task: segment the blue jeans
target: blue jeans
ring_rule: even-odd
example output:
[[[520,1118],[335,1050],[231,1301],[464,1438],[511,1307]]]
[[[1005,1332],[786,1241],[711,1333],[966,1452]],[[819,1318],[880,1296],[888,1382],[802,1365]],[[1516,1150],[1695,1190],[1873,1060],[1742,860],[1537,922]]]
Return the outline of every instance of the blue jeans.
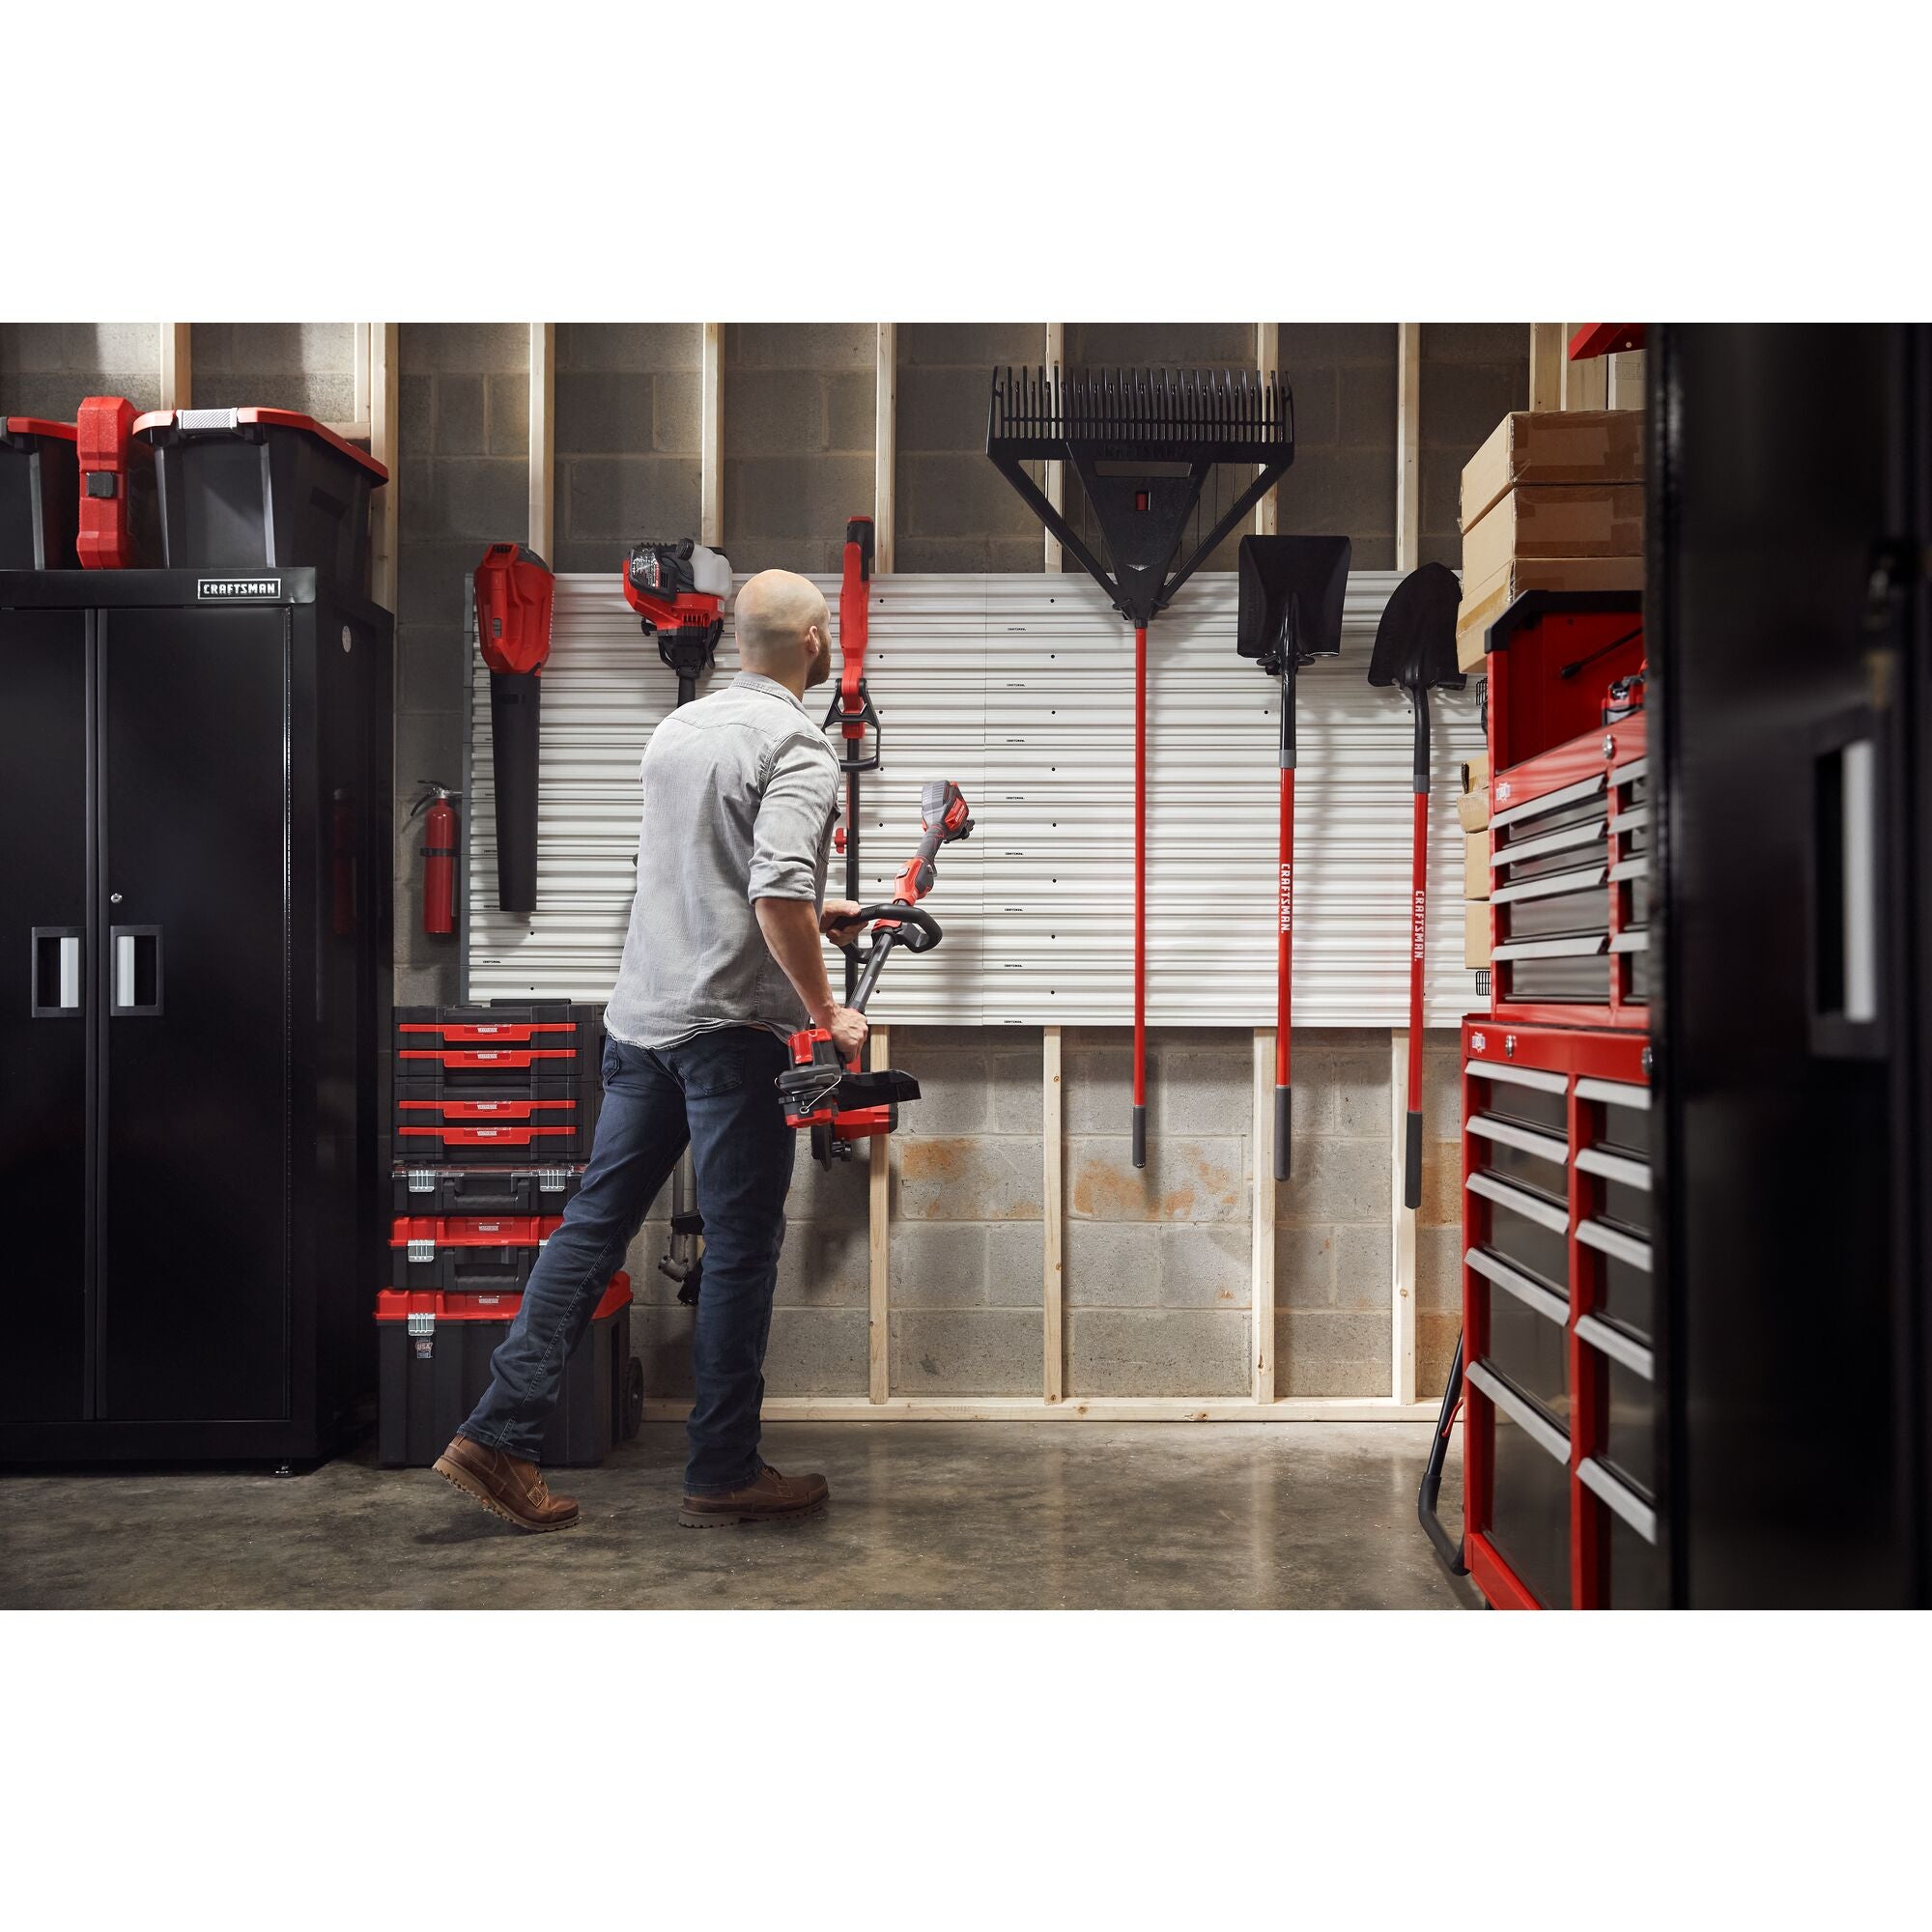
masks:
[[[596,1304],[686,1146],[691,1144],[705,1241],[693,1355],[696,1401],[688,1425],[687,1493],[720,1495],[754,1479],[758,1472],[762,1375],[796,1142],[774,1085],[788,1057],[784,1044],[764,1029],[746,1027],[705,1032],[679,1045],[647,1050],[607,1037],[602,1064],[604,1100],[584,1181],[533,1269],[510,1332],[492,1357],[492,1382],[460,1433],[479,1444],[534,1462],[568,1357],[585,1331]]]

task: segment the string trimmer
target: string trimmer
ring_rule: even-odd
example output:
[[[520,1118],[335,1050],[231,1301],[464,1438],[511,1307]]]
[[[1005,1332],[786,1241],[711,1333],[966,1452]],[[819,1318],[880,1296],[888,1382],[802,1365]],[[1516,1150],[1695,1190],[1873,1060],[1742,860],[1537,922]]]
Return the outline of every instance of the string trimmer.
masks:
[[[920,1097],[916,1078],[895,1070],[861,1071],[857,1062],[841,1064],[828,1029],[808,1026],[789,1037],[793,1064],[777,1081],[790,1126],[810,1129],[812,1154],[823,1166],[850,1157],[857,1140],[881,1136],[896,1129],[899,1104]],[[855,988],[846,1005],[863,1013],[888,958],[897,947],[918,954],[938,946],[944,935],[937,922],[917,904],[936,882],[936,856],[941,846],[969,837],[974,827],[969,808],[957,785],[949,781],[926,781],[922,790],[923,835],[918,848],[895,881],[892,901],[862,906],[851,923],[869,924],[869,946],[862,951],[854,942],[843,949],[855,969]]]
[[[1063,546],[1094,580],[1135,633],[1134,966],[1133,1165],[1146,1166],[1146,894],[1147,655],[1149,623],[1292,464],[1293,448],[1292,397],[1285,381],[1208,372],[1116,371],[1067,375],[1009,368],[993,376],[986,454]],[[1024,466],[1031,461],[1069,463],[1099,524],[1103,561],[1037,485]],[[1175,564],[1205,482],[1217,463],[1260,467],[1183,563]]]

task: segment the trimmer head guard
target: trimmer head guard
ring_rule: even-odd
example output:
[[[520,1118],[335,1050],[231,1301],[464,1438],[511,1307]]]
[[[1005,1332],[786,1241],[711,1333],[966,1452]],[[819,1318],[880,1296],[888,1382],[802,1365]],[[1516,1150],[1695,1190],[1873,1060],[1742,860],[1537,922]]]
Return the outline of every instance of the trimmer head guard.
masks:
[[[1347,536],[1252,535],[1243,538],[1238,553],[1237,652],[1241,657],[1258,661],[1264,670],[1276,671],[1291,647],[1295,664],[1309,664],[1315,657],[1339,655],[1346,590],[1351,557],[1351,542]]]
[[[1392,594],[1378,625],[1368,674],[1371,686],[1397,686],[1412,694],[1433,689],[1462,690],[1467,681],[1456,662],[1455,622],[1462,594],[1456,574],[1443,564],[1431,563],[1407,575]]]

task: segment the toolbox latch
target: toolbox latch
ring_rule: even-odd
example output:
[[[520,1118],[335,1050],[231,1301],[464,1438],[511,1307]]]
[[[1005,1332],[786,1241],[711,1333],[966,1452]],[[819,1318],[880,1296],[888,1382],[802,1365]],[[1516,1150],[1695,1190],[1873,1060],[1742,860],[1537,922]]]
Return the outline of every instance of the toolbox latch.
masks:
[[[433,1336],[437,1319],[433,1312],[412,1313],[407,1315],[407,1335],[414,1339]]]
[[[537,1179],[539,1191],[546,1193],[559,1193],[564,1190],[568,1178],[568,1171],[561,1169],[538,1170]]]
[[[431,1193],[435,1191],[437,1178],[435,1170],[418,1169],[407,1171],[407,1190],[412,1193]]]
[[[433,1262],[436,1256],[436,1243],[434,1239],[411,1238],[407,1245],[407,1260],[413,1264],[425,1264]],[[418,1318],[411,1315],[410,1320],[412,1324]],[[415,1333],[415,1329],[412,1327],[411,1332]],[[424,1320],[434,1320],[425,1316]]]

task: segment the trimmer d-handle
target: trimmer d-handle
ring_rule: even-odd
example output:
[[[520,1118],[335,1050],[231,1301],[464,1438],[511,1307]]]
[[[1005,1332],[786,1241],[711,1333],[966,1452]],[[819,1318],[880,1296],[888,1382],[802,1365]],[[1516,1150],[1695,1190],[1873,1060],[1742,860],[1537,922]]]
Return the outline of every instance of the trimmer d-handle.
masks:
[[[856,1060],[842,1065],[828,1029],[809,1026],[789,1037],[792,1065],[777,1080],[789,1126],[810,1129],[813,1157],[823,1165],[850,1157],[856,1141],[884,1135],[895,1129],[899,1103],[920,1097],[919,1082],[909,1074],[891,1069],[861,1070]],[[918,954],[938,946],[944,935],[938,922],[916,903],[936,882],[935,858],[941,846],[969,836],[974,826],[964,796],[952,781],[927,781],[922,792],[923,836],[919,847],[896,881],[893,900],[862,906],[851,923],[870,926],[870,944],[863,950],[854,943],[841,949],[859,967],[850,1008],[863,1012],[887,960],[896,947]]]

